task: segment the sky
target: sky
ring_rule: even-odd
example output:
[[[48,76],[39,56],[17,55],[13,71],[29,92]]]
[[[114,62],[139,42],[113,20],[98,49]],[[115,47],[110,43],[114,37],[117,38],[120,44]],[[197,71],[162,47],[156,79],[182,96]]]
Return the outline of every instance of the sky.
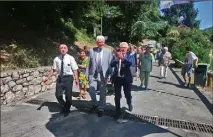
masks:
[[[195,1],[194,6],[197,10],[198,9],[199,12],[197,16],[197,19],[201,20],[200,27],[200,29],[203,29],[208,28],[213,26],[213,17],[212,19],[213,14],[212,11],[213,13],[212,7],[213,9],[213,1],[211,0],[210,1],[196,2]]]

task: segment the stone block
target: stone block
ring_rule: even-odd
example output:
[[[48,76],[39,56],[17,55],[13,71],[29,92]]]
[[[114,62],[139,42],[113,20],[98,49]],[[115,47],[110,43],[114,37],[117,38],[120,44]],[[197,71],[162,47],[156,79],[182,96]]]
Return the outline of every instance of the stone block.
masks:
[[[30,74],[34,77],[38,77],[39,75],[39,71],[34,71],[34,72]]]
[[[6,93],[5,96],[5,100],[6,102],[4,103],[10,103],[14,101],[15,101],[15,96],[13,92],[10,91]]]
[[[12,88],[17,84],[13,81],[10,81],[8,84],[10,88]]]
[[[25,78],[29,76],[29,73],[26,73],[22,75],[24,79]]]
[[[27,81],[30,81],[34,79],[34,77],[32,76],[28,76],[27,79]]]
[[[13,80],[17,80],[19,77],[19,76],[18,72],[13,72],[12,75]]]
[[[20,100],[24,98],[25,93],[21,91],[19,91],[15,93],[16,99],[16,100]]]
[[[1,80],[3,84],[7,84],[8,82],[12,80],[13,79],[9,76],[10,77],[1,78]]]
[[[19,91],[24,87],[21,85],[17,85],[13,87],[13,91],[15,92]]]
[[[23,78],[16,81],[17,84],[21,84],[25,82],[26,80],[26,78]]]
[[[1,78],[7,77],[9,75],[5,72],[1,72],[0,75]]]
[[[3,93],[3,94],[9,91],[9,86],[7,85],[2,85],[1,88],[1,93]]]
[[[23,87],[21,91],[25,93],[28,91],[28,87],[24,87],[24,89]]]
[[[39,93],[40,91],[41,93],[41,85],[36,85],[34,88],[35,94]]]
[[[22,84],[24,87],[28,86],[29,84],[30,83],[26,82]]]

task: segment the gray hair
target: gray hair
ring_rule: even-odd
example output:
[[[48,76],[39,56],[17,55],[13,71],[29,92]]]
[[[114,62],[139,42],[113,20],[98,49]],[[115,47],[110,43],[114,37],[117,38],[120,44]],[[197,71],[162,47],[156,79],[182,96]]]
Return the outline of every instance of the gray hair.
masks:
[[[164,47],[164,50],[167,51],[168,51],[168,47]]]
[[[100,35],[96,37],[96,41],[100,40],[104,40],[105,42],[105,40],[104,36]]]
[[[120,45],[120,47],[124,47],[128,48],[129,46],[127,42],[121,42]]]

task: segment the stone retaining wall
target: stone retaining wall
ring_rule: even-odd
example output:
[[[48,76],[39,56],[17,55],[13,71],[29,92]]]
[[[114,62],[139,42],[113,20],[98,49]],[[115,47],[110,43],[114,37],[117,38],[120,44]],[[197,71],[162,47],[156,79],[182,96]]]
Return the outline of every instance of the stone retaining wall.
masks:
[[[46,85],[42,82],[44,77],[45,77],[50,70],[50,67],[38,67],[40,68],[26,69],[25,69],[10,71],[1,72],[0,80],[1,88],[1,104],[3,104],[4,105],[13,103],[28,97],[32,96],[41,92],[44,92],[51,89],[55,88],[55,85],[56,77],[54,76],[50,79],[47,85]]]

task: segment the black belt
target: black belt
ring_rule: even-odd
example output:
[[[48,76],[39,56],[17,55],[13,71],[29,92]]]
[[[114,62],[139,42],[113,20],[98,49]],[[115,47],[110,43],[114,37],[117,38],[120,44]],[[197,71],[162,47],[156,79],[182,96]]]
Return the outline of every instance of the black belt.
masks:
[[[62,75],[64,76],[59,76],[60,78],[69,77],[73,77],[73,75]]]

